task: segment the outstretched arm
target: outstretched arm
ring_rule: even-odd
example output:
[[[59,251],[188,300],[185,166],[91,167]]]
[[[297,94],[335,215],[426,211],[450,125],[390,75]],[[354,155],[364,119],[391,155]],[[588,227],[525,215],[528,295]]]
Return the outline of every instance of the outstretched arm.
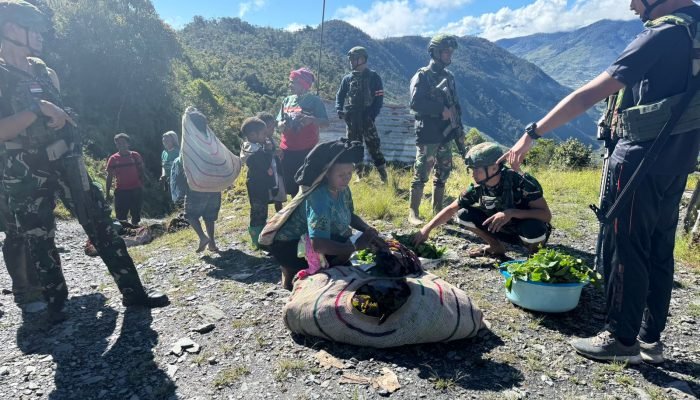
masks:
[[[541,136],[548,132],[557,128],[567,123],[583,113],[597,103],[609,96],[617,92],[625,86],[622,83],[616,80],[607,72],[603,72],[598,76],[560,101],[547,115],[537,122],[537,134]],[[534,144],[534,140],[525,133],[513,147],[500,158],[498,162],[504,161],[509,163],[516,171],[522,163],[527,153]]]

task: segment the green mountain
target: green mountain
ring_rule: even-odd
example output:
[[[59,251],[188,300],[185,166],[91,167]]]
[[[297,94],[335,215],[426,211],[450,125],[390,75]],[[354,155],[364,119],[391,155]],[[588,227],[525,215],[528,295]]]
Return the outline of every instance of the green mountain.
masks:
[[[515,38],[498,40],[497,44],[510,52],[535,64],[552,77],[562,84],[571,88],[577,88],[602,72],[611,64],[627,45],[643,28],[640,20],[622,21],[602,20],[588,26],[569,32],[563,32],[544,34],[538,34]]]
[[[198,17],[177,33],[198,78],[233,104],[235,108],[250,113],[263,109],[274,110],[279,104],[279,99],[286,94],[287,74],[291,69],[306,66],[318,71],[319,30],[308,27],[302,31],[294,32],[253,26],[237,18],[224,18],[208,21]],[[450,69],[455,74],[461,103],[464,111],[463,120],[466,126],[474,127],[503,143],[512,144],[519,136],[527,123],[540,117],[569,91],[534,65],[515,56],[489,41],[473,37],[459,38],[460,49],[456,53]],[[428,38],[414,36],[376,40],[345,22],[334,20],[325,24],[320,79],[320,93],[322,97],[332,99],[342,76],[347,72],[346,50],[356,45],[362,45],[368,49],[370,67],[378,71],[384,80],[387,102],[407,104],[409,81],[418,68],[427,64],[428,56],[426,51]],[[595,123],[585,116],[555,133],[559,138],[576,137],[590,144]]]

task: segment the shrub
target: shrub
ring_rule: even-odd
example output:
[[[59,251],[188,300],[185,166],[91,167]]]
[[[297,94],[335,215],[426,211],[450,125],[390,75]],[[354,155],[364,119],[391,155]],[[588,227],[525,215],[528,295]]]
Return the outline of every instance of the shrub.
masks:
[[[551,161],[551,165],[557,168],[566,169],[582,169],[590,166],[591,164],[592,147],[584,145],[582,142],[574,138],[570,138],[555,147]]]
[[[525,160],[525,164],[536,168],[549,166],[557,145],[554,139],[539,139],[527,155]]]

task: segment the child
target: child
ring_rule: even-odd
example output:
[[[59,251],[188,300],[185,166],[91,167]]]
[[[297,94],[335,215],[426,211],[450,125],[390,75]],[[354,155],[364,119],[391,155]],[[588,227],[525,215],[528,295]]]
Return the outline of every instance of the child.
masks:
[[[278,148],[274,138],[275,128],[277,126],[277,122],[275,116],[267,112],[259,112],[256,116],[266,124],[266,135],[265,150],[274,152],[272,167],[275,172],[275,176],[278,190],[276,195],[271,195],[270,201],[274,203],[276,212],[281,210],[286,199],[286,193],[283,182],[283,178],[281,168],[281,159],[282,151]]]
[[[246,183],[250,205],[250,222],[248,230],[254,247],[258,248],[258,237],[267,221],[268,205],[272,196],[276,195],[278,191],[277,174],[273,167],[274,161],[273,151],[266,149],[267,131],[267,125],[260,118],[250,117],[242,122],[240,134],[245,140],[242,145],[240,157],[248,167]]]

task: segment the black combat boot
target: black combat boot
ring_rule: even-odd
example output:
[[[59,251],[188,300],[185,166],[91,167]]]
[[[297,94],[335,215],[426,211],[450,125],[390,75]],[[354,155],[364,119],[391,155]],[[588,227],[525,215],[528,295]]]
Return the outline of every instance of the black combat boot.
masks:
[[[169,299],[167,295],[161,292],[155,291],[148,293],[144,292],[139,295],[124,295],[122,302],[123,306],[128,307],[134,307],[157,308],[168,306],[170,303]]]

